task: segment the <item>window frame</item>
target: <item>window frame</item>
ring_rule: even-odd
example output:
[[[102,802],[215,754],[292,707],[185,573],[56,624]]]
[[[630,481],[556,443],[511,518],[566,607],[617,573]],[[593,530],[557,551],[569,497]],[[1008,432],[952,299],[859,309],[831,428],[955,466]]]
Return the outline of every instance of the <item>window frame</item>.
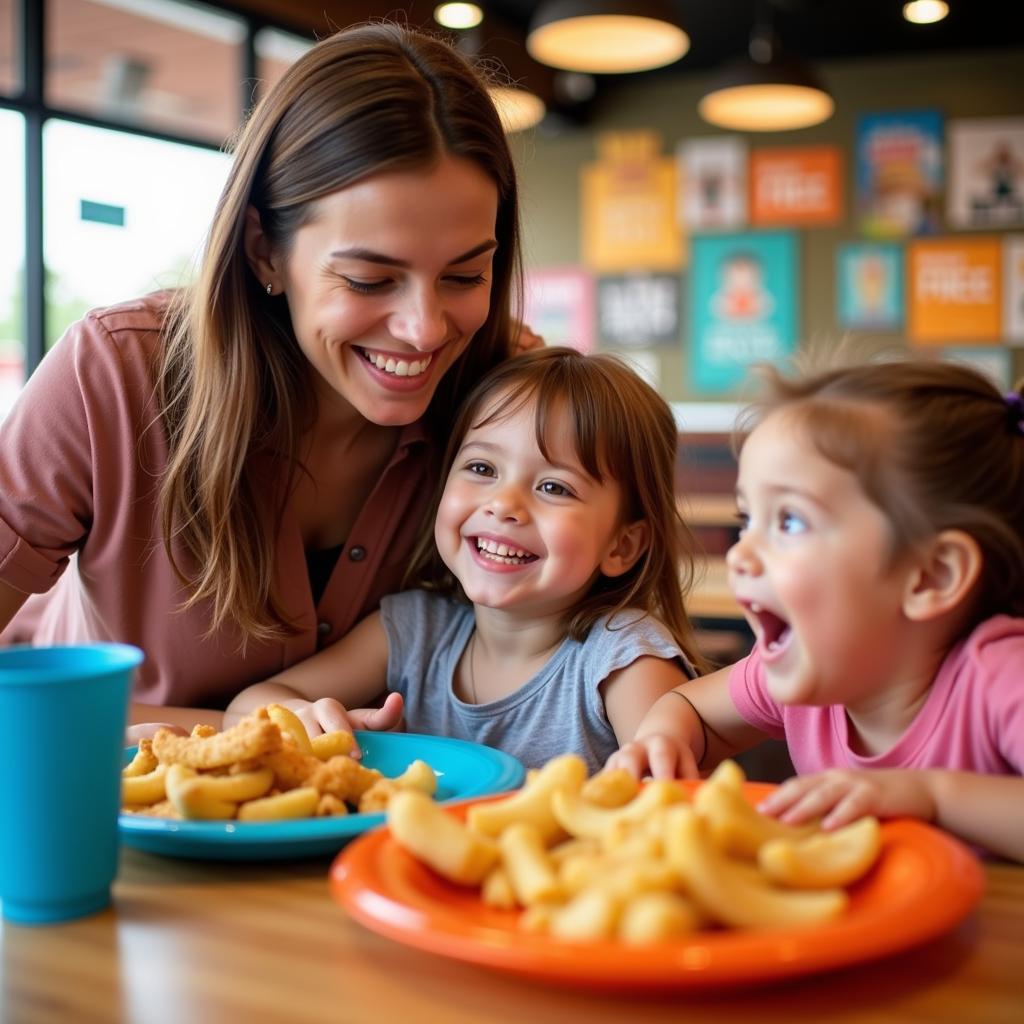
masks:
[[[46,122],[55,119],[215,151],[224,148],[206,139],[127,124],[49,105],[44,100],[45,49],[47,0],[21,0],[14,7],[17,24],[15,39],[15,57],[22,69],[21,90],[11,95],[0,95],[0,108],[17,111],[24,116],[25,287],[24,304],[25,380],[34,372],[45,352],[46,324],[43,218],[43,135]],[[258,79],[255,37],[260,30],[269,28],[314,41],[312,33],[293,24],[244,10],[232,4],[203,0],[205,6],[239,18],[244,26],[241,59],[242,76],[238,84],[237,109],[239,124],[247,116],[255,99],[253,85]]]

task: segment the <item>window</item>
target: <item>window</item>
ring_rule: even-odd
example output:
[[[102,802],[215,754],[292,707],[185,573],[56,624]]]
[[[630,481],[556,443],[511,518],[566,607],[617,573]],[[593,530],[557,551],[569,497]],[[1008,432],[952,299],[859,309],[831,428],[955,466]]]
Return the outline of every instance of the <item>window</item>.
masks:
[[[24,298],[25,267],[24,164],[24,117],[14,111],[0,110],[0,152],[5,156],[0,162],[0,224],[5,225],[0,234],[0,420],[5,416],[25,379]]]
[[[48,121],[44,130],[44,180],[47,349],[67,327],[91,307],[122,301],[158,288],[178,286],[189,281],[229,169],[230,157],[219,152],[61,121]]]
[[[173,0],[48,0],[46,19],[47,49],[45,98],[48,105],[109,120],[220,143],[236,129],[241,113],[244,21],[202,5]]]
[[[254,41],[257,63],[258,86],[257,99],[265,95],[280,79],[288,68],[314,44],[311,40],[273,29],[262,29],[256,33]]]
[[[18,14],[14,0],[0,0],[0,94],[12,94],[20,89],[21,79],[20,71],[15,54],[15,40],[18,36]]]

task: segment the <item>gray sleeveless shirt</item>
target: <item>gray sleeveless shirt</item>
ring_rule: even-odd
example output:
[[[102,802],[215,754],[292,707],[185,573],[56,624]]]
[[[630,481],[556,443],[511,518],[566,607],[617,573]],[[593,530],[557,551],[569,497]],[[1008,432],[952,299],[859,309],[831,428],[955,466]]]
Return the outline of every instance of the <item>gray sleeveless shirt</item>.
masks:
[[[478,705],[466,704],[453,693],[454,671],[474,629],[473,606],[418,589],[383,597],[380,612],[389,643],[388,688],[404,695],[406,727],[410,732],[435,734],[478,742],[501,749],[520,760],[527,768],[537,767],[558,754],[573,752],[584,758],[591,772],[599,770],[619,745],[604,709],[599,687],[608,676],[645,655],[678,660],[689,677],[695,674],[664,625],[634,609],[597,622],[583,642],[566,638],[542,669],[518,690],[496,701]]]

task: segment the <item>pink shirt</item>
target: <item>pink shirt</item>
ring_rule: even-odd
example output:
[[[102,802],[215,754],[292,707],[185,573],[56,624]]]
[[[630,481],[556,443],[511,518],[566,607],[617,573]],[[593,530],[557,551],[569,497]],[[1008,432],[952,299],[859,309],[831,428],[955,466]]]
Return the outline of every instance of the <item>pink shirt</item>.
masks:
[[[1024,619],[998,615],[980,624],[946,656],[920,712],[890,750],[876,756],[863,756],[850,749],[847,717],[843,706],[788,706],[777,704],[767,693],[761,659],[756,651],[733,667],[729,679],[730,696],[742,719],[772,737],[785,740],[794,766],[799,775],[834,768],[896,768],[915,769],[938,768],[990,774],[1024,775]]]
[[[392,458],[361,511],[317,608],[313,605],[299,521],[286,509],[277,540],[276,583],[284,607],[301,631],[282,643],[249,643],[244,656],[239,651],[240,634],[232,627],[204,640],[209,618],[208,605],[181,612],[183,593],[162,545],[156,492],[167,457],[165,436],[155,414],[152,369],[160,342],[159,330],[167,294],[159,294],[95,312],[73,325],[32,376],[0,431],[0,581],[31,595],[50,591],[43,603],[32,597],[3,634],[3,640],[51,644],[113,639],[141,646],[147,657],[136,679],[134,699],[148,704],[221,707],[242,688],[294,664],[345,633],[388,593],[397,591],[432,491],[428,470],[430,445],[419,422],[404,429]]]

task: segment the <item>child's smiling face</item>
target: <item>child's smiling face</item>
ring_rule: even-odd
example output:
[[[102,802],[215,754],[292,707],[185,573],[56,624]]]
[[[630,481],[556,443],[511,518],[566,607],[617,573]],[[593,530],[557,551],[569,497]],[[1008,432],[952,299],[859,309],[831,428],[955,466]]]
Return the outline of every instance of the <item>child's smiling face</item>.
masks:
[[[870,501],[855,474],[827,460],[811,441],[798,417],[789,409],[770,414],[748,437],[740,455],[737,498],[743,531],[727,555],[730,587],[743,607],[763,660],[769,691],[781,704],[852,704],[884,685],[899,657],[901,630],[906,623],[902,605],[909,577],[903,561],[892,561],[892,530],[884,513]]]
[[[524,612],[532,616],[560,615],[575,606],[590,589],[599,571],[616,576],[623,569],[616,554],[625,526],[621,525],[622,495],[620,485],[609,476],[598,482],[582,467],[571,440],[573,432],[565,410],[551,412],[547,459],[537,445],[534,401],[529,401],[512,413],[468,431],[452,464],[437,514],[434,537],[443,561],[458,579],[470,601],[483,606]],[[485,420],[496,402],[487,403],[477,420]]]

